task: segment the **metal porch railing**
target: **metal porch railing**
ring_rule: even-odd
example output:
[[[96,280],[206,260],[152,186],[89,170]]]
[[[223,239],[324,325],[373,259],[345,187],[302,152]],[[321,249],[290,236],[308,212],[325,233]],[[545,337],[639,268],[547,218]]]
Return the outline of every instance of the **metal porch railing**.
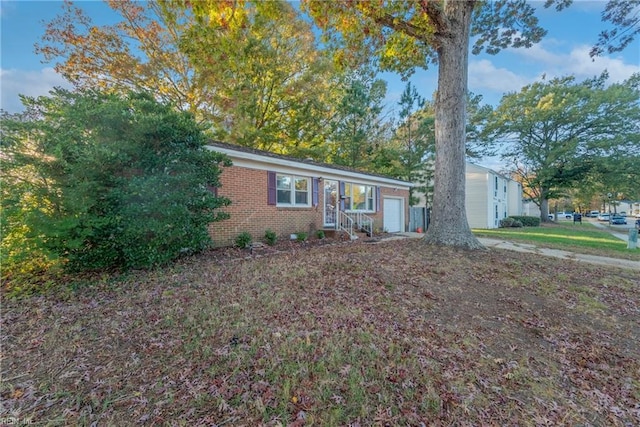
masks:
[[[354,220],[346,213],[342,211],[338,211],[337,213],[336,228],[337,230],[346,232],[349,236],[352,241],[358,238],[354,231]]]
[[[361,212],[351,212],[346,214],[351,218],[353,222],[353,226],[355,230],[360,231],[366,233],[368,237],[372,237],[373,233],[373,229],[374,219],[371,217]]]

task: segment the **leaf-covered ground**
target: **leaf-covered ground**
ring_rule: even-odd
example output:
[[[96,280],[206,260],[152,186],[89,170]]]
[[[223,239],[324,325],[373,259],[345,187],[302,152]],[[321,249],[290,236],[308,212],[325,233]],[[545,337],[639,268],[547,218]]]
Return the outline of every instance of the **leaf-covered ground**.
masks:
[[[260,256],[198,256],[159,271],[133,274],[124,280],[102,279],[87,288],[2,303],[2,417],[15,417],[46,425],[198,425],[221,426],[330,425],[535,426],[554,425],[630,426],[640,425],[640,278],[636,272],[506,251],[469,252],[429,247],[417,239],[377,243],[351,243],[313,247],[292,246],[292,250]]]

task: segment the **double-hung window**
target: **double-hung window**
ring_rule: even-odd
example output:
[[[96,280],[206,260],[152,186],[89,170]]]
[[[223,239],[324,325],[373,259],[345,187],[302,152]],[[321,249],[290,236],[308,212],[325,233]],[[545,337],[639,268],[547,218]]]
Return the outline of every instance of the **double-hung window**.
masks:
[[[375,208],[374,194],[375,194],[373,186],[364,185],[352,183],[345,183],[345,192],[346,200],[345,207],[347,210],[368,211],[373,212]]]
[[[309,206],[310,196],[310,178],[291,175],[278,174],[276,177],[277,205],[286,206],[292,206],[305,207]]]

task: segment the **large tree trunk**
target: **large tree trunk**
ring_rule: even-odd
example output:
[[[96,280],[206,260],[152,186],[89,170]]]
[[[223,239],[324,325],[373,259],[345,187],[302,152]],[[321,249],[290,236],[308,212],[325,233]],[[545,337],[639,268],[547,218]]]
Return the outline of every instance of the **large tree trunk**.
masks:
[[[548,197],[549,190],[547,189],[541,189],[540,192],[541,196],[540,197],[540,205],[541,217],[540,215],[541,222],[550,222],[549,217],[548,219],[549,209],[548,205],[549,203],[547,196]]]
[[[425,236],[427,243],[477,249],[485,248],[472,233],[467,220],[465,208],[465,137],[469,36],[473,1],[448,1],[444,7],[444,17],[448,24],[445,33],[438,37],[439,45],[437,49],[439,62],[438,77],[438,89],[435,105],[436,118],[435,125],[435,134],[436,150],[432,220]]]

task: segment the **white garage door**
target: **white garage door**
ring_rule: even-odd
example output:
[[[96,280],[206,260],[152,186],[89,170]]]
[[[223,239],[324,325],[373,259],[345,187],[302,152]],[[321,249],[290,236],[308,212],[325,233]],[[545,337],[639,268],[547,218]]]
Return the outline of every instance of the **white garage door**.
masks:
[[[383,221],[384,229],[389,232],[398,232],[403,231],[403,220],[402,222],[403,214],[403,206],[402,199],[384,198],[383,211],[384,216]]]

